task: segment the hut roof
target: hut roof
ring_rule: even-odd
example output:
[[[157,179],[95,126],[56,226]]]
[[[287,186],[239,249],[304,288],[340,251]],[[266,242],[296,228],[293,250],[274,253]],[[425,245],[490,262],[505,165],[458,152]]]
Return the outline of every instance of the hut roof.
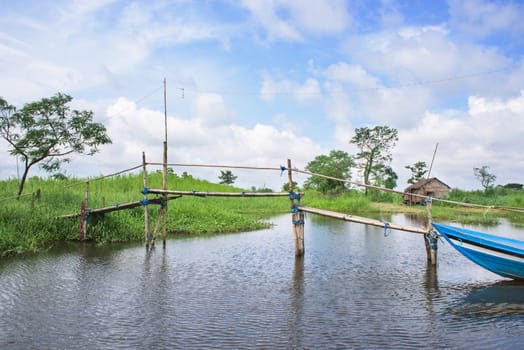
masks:
[[[436,181],[445,186],[449,189],[451,189],[452,188],[440,180],[435,177],[427,179],[423,179],[410,186],[405,189],[405,192],[410,192],[416,190],[417,190],[434,181]]]

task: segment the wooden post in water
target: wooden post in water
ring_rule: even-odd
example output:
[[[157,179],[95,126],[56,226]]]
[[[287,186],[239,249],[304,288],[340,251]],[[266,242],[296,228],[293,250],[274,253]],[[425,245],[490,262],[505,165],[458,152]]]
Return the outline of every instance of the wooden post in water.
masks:
[[[83,241],[87,233],[88,208],[89,188],[89,181],[86,181],[86,187],[84,201],[83,199],[81,207],[80,224],[80,241]]]
[[[434,267],[437,263],[437,259],[438,239],[433,230],[432,220],[432,198],[428,196],[425,200],[426,204],[428,219],[427,232],[424,236],[427,255],[427,258],[431,263]]]
[[[145,232],[145,237],[146,249],[149,245],[150,241],[150,226],[148,212],[148,199],[147,192],[148,194],[147,182],[147,178],[146,159],[145,152],[143,152],[143,191],[144,196],[142,204],[144,208],[144,212]],[[153,241],[152,246],[154,243]]]
[[[300,211],[298,207],[295,203],[295,199],[300,200],[300,197],[294,192],[293,185],[291,165],[291,161],[289,158],[287,162],[288,176],[289,193],[290,201],[290,205],[292,216],[293,229],[295,248],[295,257],[302,257],[305,251],[304,240],[304,213]]]
[[[165,134],[163,146],[163,191],[167,190],[167,175],[168,149],[167,138],[168,134],[167,129],[167,93],[166,80],[164,77],[164,132]],[[163,247],[166,248],[167,223],[167,192],[163,196],[164,200],[161,204],[162,226],[162,231]]]
[[[161,204],[162,226],[162,234],[163,246],[165,249],[166,245],[167,225],[167,203],[168,205],[167,197],[167,193],[164,193],[163,196],[164,201]],[[167,141],[164,141],[164,145],[163,166],[163,191],[167,190],[168,185],[167,184],[167,171],[168,173],[167,164]]]

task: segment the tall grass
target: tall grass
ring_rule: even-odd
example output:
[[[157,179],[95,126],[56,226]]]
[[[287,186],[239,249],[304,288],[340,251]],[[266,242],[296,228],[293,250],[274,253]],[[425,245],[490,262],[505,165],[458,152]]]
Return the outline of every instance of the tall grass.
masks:
[[[78,212],[86,190],[86,179],[71,179],[59,180],[34,177],[27,181],[24,196],[17,200],[15,196],[18,184],[14,179],[0,181],[0,193],[4,194],[0,200],[0,256],[37,251],[50,246],[55,241],[79,239],[80,218],[64,219],[59,216]],[[242,198],[185,196],[168,203],[168,230],[169,234],[182,233],[202,234],[245,231],[259,229],[268,225],[266,219],[273,214],[289,212],[289,199],[285,197],[274,197]],[[409,213],[426,216],[426,208],[419,206],[410,207],[401,204],[401,196],[373,191],[367,196],[361,191],[353,190],[337,195],[325,195],[309,190],[301,200],[302,205],[346,213],[358,213],[373,216],[389,213]],[[102,243],[107,242],[142,240],[144,235],[144,207],[132,209],[112,212],[105,215],[89,215],[87,239]],[[143,181],[141,173],[137,173],[89,181],[89,208],[97,208],[117,205],[140,200]],[[433,206],[433,219],[471,223],[497,224],[499,217],[505,217],[516,223],[524,223],[524,214],[458,207],[434,201]],[[463,191],[454,189],[450,193],[449,200],[481,204],[520,207],[524,206],[524,190],[496,189],[491,193],[476,191]],[[224,192],[243,192],[247,190],[196,179],[184,173],[183,175],[169,174],[168,178],[169,188],[185,191]],[[162,188],[162,174],[158,171],[148,174],[148,188]],[[159,206],[150,204],[148,208],[153,228],[158,215]]]
[[[58,217],[79,212],[81,203],[85,196],[86,186],[85,180],[77,179],[58,180],[33,177],[28,180],[25,187],[25,195],[16,201],[17,180],[0,181],[0,189],[4,196],[0,200],[0,256],[37,251],[50,245],[54,241],[79,239],[80,218],[63,219]],[[196,234],[247,231],[267,227],[267,222],[260,220],[276,213],[285,213],[289,208],[289,201],[285,198],[235,198],[213,197],[208,198],[185,196],[168,203],[168,232],[186,232]],[[87,239],[102,242],[141,240],[144,235],[144,208],[139,208],[117,211],[101,215],[89,215]],[[114,206],[142,199],[143,178],[141,174],[131,174],[89,181],[89,208],[99,208],[103,206]],[[168,178],[169,187],[177,190],[213,192],[241,192],[245,190],[196,179],[189,175],[179,176],[171,173]],[[148,175],[148,188],[162,188],[162,175],[159,171]],[[152,228],[158,215],[158,206],[149,204]]]

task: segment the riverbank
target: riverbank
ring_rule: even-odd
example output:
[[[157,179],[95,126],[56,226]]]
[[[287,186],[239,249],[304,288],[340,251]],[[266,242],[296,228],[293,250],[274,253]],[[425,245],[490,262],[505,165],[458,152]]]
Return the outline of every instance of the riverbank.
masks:
[[[77,179],[56,180],[52,179],[30,178],[26,185],[27,194],[18,200],[14,197],[1,199],[0,214],[0,256],[35,252],[50,247],[55,241],[79,240],[79,217],[68,219],[58,218],[63,215],[78,213],[85,194],[85,180]],[[289,213],[289,200],[285,197],[231,198],[185,196],[168,203],[168,220],[167,225],[169,234],[214,234],[257,230],[270,226],[268,218],[277,214]],[[326,196],[309,190],[302,199],[302,205],[375,218],[387,215],[402,213],[423,218],[427,215],[426,208],[421,206],[404,206],[399,197],[391,194],[365,196],[362,192],[353,190],[338,196]],[[86,239],[102,243],[143,240],[144,230],[143,207],[127,210],[117,211],[104,215],[89,215]],[[141,173],[90,181],[89,208],[99,208],[103,206],[115,206],[143,199]],[[524,215],[491,210],[451,207],[434,202],[433,215],[435,220],[471,223],[496,224],[501,216],[518,225],[524,225]],[[180,176],[175,174],[169,174],[169,187],[184,191],[225,192],[248,192],[244,189],[202,181],[185,173]],[[17,180],[0,181],[0,194],[16,193]],[[157,172],[148,175],[148,183],[151,188],[161,188],[162,174]],[[149,211],[153,224],[158,213],[158,205],[149,205]],[[524,197],[520,190],[517,197],[513,192],[510,197],[517,202]]]

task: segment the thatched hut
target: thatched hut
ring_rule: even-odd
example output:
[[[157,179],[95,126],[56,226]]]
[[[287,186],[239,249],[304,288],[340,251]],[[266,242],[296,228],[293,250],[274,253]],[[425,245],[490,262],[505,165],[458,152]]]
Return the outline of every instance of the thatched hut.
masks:
[[[424,204],[424,197],[433,197],[437,198],[442,197],[448,195],[451,186],[449,186],[438,179],[434,177],[434,178],[425,179],[421,180],[414,184],[406,188],[404,192],[403,200],[405,204]]]

